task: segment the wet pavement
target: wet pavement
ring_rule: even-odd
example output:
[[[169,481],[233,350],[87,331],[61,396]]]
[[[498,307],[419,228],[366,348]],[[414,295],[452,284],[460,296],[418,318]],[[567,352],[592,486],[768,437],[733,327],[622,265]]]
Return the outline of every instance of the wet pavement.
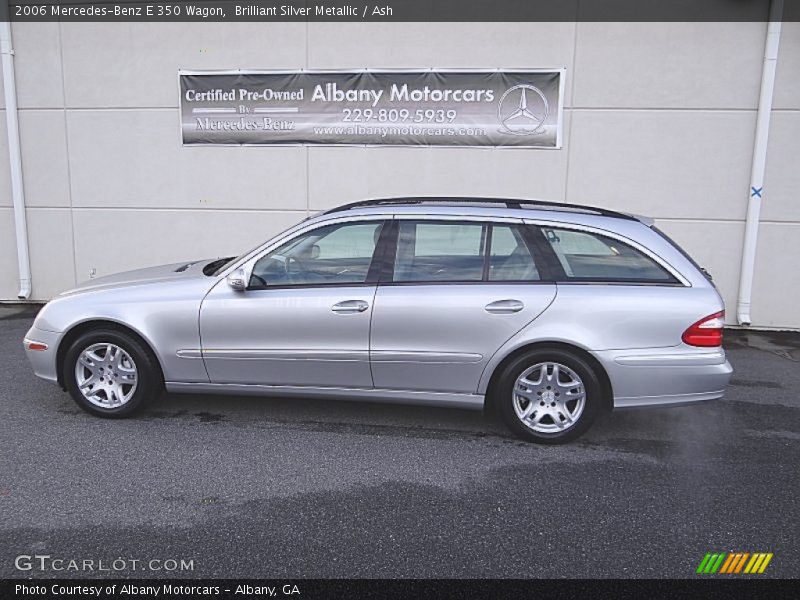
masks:
[[[166,395],[133,420],[105,421],[82,413],[61,389],[33,377],[20,345],[33,312],[0,306],[0,577],[106,575],[95,572],[18,571],[14,563],[18,555],[47,554],[54,558],[128,561],[118,576],[273,577],[693,577],[696,566],[708,551],[773,552],[774,557],[763,577],[796,577],[800,556],[796,535],[800,512],[798,469],[800,460],[800,334],[729,332],[725,341],[735,373],[726,399],[683,408],[615,412],[596,424],[584,438],[566,447],[528,445],[510,436],[501,425],[476,412],[318,400]],[[149,561],[174,560],[192,563],[185,571],[150,570]]]

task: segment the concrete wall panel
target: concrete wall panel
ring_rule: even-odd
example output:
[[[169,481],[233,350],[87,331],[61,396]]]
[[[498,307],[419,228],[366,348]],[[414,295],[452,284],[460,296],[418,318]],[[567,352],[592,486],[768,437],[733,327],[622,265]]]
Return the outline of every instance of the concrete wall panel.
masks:
[[[0,275],[0,299],[4,300],[11,299],[16,299],[19,290],[18,285],[18,274],[16,245],[13,210],[8,207],[0,207]]]
[[[179,121],[174,109],[144,110],[68,111],[68,124],[73,200],[74,206],[217,208],[306,209],[305,151],[302,147],[274,148],[210,146],[206,147],[181,147]]]
[[[74,258],[73,251],[74,243],[71,224],[71,212],[68,208],[56,209],[34,209],[27,210],[32,287],[32,299],[47,300],[61,292],[74,286],[75,282]]]
[[[8,207],[12,206],[11,186],[10,175],[9,150],[7,140],[7,127],[5,110],[0,110],[0,207]]]
[[[23,158],[23,176],[26,205],[30,207],[40,206],[53,207],[59,206],[68,207],[70,203],[70,192],[68,166],[65,118],[63,110],[19,110],[20,140]]]
[[[754,325],[782,328],[800,329],[800,311],[798,307],[798,290],[800,290],[800,269],[797,264],[800,253],[800,223],[765,223],[760,227],[756,259],[756,269],[754,278],[751,317]]]
[[[225,210],[138,210],[116,209],[74,209],[76,268],[78,282],[88,280],[91,268],[99,276],[145,266],[241,254],[306,217],[304,212]]]
[[[800,22],[784,22],[782,28],[779,55],[776,71],[775,89],[773,103],[773,109],[800,109],[800,78],[798,74],[800,70]]]
[[[575,83],[573,103],[575,107],[624,108],[755,108],[757,104],[766,27],[766,23],[604,23],[582,22],[578,24],[575,64]]]
[[[303,68],[305,61],[305,23],[300,23],[90,23],[62,23],[66,102],[68,107],[178,107],[178,85],[177,72],[180,68],[191,69]]]
[[[40,23],[28,22],[14,22],[12,26],[12,34],[15,53],[15,68],[18,106],[22,108],[63,108],[64,99],[61,63],[59,22]],[[95,48],[92,53],[98,53]]]
[[[762,219],[776,221],[800,221],[800,111],[774,111],[771,117],[769,142],[767,154],[767,167],[765,177],[762,210]]]
[[[572,116],[567,196],[569,202],[591,204],[663,218],[713,218],[739,219],[745,216],[755,122],[755,112],[724,111],[592,111],[574,110]]]

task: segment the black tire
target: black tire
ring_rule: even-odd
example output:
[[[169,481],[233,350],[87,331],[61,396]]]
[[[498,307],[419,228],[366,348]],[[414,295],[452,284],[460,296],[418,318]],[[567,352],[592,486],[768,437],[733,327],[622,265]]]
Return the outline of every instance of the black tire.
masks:
[[[498,411],[506,425],[511,431],[524,440],[542,444],[563,444],[576,439],[586,432],[605,406],[602,387],[594,370],[583,358],[569,351],[557,348],[541,348],[527,352],[513,360],[503,369],[496,387],[494,400]],[[537,431],[526,425],[516,413],[514,405],[514,386],[517,379],[525,370],[541,363],[557,363],[571,369],[582,381],[585,394],[583,410],[573,424],[560,431],[550,433]],[[544,417],[546,423],[556,424],[551,417]]]
[[[158,396],[163,388],[163,381],[157,361],[150,351],[139,340],[128,334],[114,329],[98,329],[81,334],[72,344],[65,354],[63,368],[64,382],[69,393],[78,406],[90,414],[105,418],[125,418],[140,410],[144,405]],[[77,362],[83,351],[93,345],[111,343],[125,351],[135,363],[137,380],[135,389],[129,400],[120,406],[111,408],[97,406],[88,400],[79,389],[75,371]]]

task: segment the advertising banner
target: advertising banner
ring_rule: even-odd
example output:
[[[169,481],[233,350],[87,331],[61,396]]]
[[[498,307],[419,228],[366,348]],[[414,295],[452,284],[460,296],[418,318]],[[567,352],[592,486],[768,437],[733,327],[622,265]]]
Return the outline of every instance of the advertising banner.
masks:
[[[227,72],[179,72],[182,142],[187,145],[210,144],[260,145],[291,144],[517,147],[561,148],[563,70],[539,70],[451,71],[447,70],[395,71],[357,71]]]

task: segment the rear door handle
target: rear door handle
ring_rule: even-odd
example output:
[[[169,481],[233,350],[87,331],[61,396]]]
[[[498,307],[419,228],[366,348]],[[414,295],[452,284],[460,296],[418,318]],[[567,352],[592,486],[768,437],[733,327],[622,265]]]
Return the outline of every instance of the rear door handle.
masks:
[[[347,300],[338,303],[332,306],[331,310],[336,313],[342,314],[355,313],[360,313],[365,311],[369,308],[369,304],[365,301],[361,300]]]
[[[493,314],[511,314],[523,310],[524,306],[523,302],[513,299],[505,299],[493,302],[485,306],[486,312]]]

